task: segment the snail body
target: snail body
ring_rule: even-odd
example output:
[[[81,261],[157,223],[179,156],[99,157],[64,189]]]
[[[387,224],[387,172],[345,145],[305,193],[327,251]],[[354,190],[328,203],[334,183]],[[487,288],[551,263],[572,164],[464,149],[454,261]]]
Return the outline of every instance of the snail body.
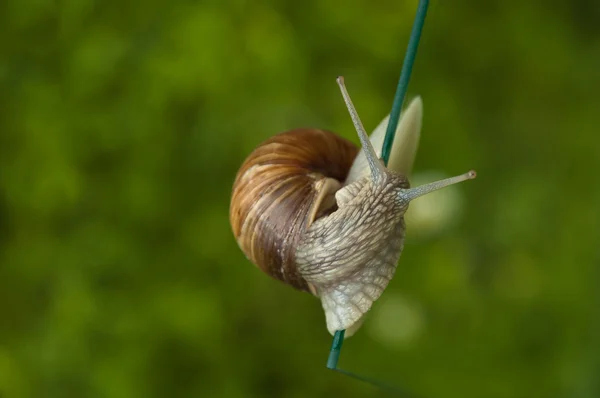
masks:
[[[298,289],[319,297],[325,312],[327,328],[332,335],[337,330],[346,330],[346,337],[352,336],[360,327],[364,316],[386,288],[393,276],[403,248],[405,232],[404,215],[412,199],[451,184],[475,177],[473,172],[411,189],[407,176],[412,168],[420,134],[422,107],[420,97],[412,101],[399,124],[387,169],[372,144],[381,149],[387,118],[382,121],[369,140],[343,83],[343,79],[338,77],[338,83],[362,145],[362,151],[349,141],[329,131],[316,129],[296,129],[275,135],[258,146],[243,163],[234,182],[230,210],[230,222],[239,246],[249,260],[270,276]]]

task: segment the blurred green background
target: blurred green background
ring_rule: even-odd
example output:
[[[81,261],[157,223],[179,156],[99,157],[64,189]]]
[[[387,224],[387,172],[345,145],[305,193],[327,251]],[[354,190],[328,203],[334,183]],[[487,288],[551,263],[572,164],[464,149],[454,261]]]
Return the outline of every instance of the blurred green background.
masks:
[[[306,126],[327,128],[359,143],[334,78],[343,75],[366,128],[371,131],[389,111],[418,1],[264,0],[191,1],[2,0],[0,8],[0,397],[349,397],[383,396],[381,390],[324,369],[330,342],[319,300],[266,277],[245,259],[234,240],[227,220],[231,187],[238,166],[257,144],[279,131]],[[423,182],[476,168],[479,178],[415,203],[409,215],[408,239],[396,276],[358,334],[345,342],[340,367],[384,380],[431,398],[600,397],[600,38],[600,4],[596,1],[432,1],[430,8],[407,98],[422,95],[425,110],[422,137],[413,180]]]

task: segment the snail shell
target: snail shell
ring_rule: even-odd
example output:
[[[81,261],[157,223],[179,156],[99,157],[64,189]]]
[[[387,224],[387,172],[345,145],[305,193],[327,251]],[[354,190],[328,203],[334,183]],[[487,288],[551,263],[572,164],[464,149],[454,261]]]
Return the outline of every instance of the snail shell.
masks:
[[[404,112],[397,128],[387,169],[379,159],[389,115],[368,138],[341,80],[337,80],[361,142],[362,150],[349,141],[329,131],[316,129],[296,129],[275,135],[258,146],[243,163],[235,178],[230,208],[230,223],[238,244],[249,260],[270,276],[298,289],[309,292],[320,298],[325,313],[328,332],[332,334],[337,330],[346,330],[346,337],[351,336],[361,326],[363,318],[393,277],[403,246],[405,226],[403,218],[410,200],[444,186],[475,177],[469,174],[410,189],[407,177],[413,165],[420,135],[423,103],[419,97],[415,98]]]
[[[335,204],[334,195],[341,187],[358,152],[358,148],[353,143],[326,130],[312,129],[296,129],[273,136],[257,147],[243,163],[237,175],[234,185],[230,211],[230,219],[234,234],[240,247],[247,257],[251,261],[267,274],[300,290],[315,292],[297,271],[295,261],[295,249],[301,236],[316,218],[331,210]]]

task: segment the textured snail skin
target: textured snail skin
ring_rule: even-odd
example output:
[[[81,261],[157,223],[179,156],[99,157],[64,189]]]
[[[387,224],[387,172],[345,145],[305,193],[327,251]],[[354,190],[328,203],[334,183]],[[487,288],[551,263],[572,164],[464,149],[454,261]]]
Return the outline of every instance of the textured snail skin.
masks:
[[[339,190],[359,150],[353,143],[326,130],[312,129],[296,129],[275,135],[258,146],[242,164],[234,183],[230,209],[230,222],[238,244],[249,260],[270,276],[301,290],[315,293],[313,289],[296,270],[295,251],[298,241],[315,219],[335,208],[335,192]]]
[[[360,325],[361,319],[383,292],[392,278],[402,251],[405,231],[404,214],[408,207],[408,201],[402,200],[402,190],[409,188],[408,180],[403,176],[392,172],[386,171],[378,182],[366,177],[341,189],[336,195],[338,210],[315,221],[301,238],[296,251],[296,262],[298,271],[315,289],[322,302],[325,312],[328,331],[332,334],[337,330],[347,330],[350,336]]]

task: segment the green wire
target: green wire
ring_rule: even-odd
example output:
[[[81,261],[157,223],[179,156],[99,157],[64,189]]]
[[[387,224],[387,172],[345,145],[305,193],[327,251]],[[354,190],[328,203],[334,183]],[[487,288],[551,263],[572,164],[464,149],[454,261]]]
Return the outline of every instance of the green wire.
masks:
[[[336,370],[339,357],[344,338],[345,330],[337,330],[334,335],[329,357],[327,363],[327,368],[334,370]]]
[[[429,0],[420,0],[413,25],[402,68],[400,77],[394,99],[382,150],[382,157],[384,164],[388,163],[395,133],[400,117],[402,107],[415,60],[418,47],[429,4]],[[344,338],[345,330],[337,330],[334,334],[331,348],[327,363],[327,368],[347,375],[354,378],[365,381],[378,386],[383,387],[380,383],[342,370],[337,368],[339,358]]]
[[[400,117],[402,107],[415,60],[418,47],[429,3],[429,0],[420,0],[404,60],[403,66],[395,95],[383,145],[382,152],[382,157],[384,164],[388,163],[395,133]]]

